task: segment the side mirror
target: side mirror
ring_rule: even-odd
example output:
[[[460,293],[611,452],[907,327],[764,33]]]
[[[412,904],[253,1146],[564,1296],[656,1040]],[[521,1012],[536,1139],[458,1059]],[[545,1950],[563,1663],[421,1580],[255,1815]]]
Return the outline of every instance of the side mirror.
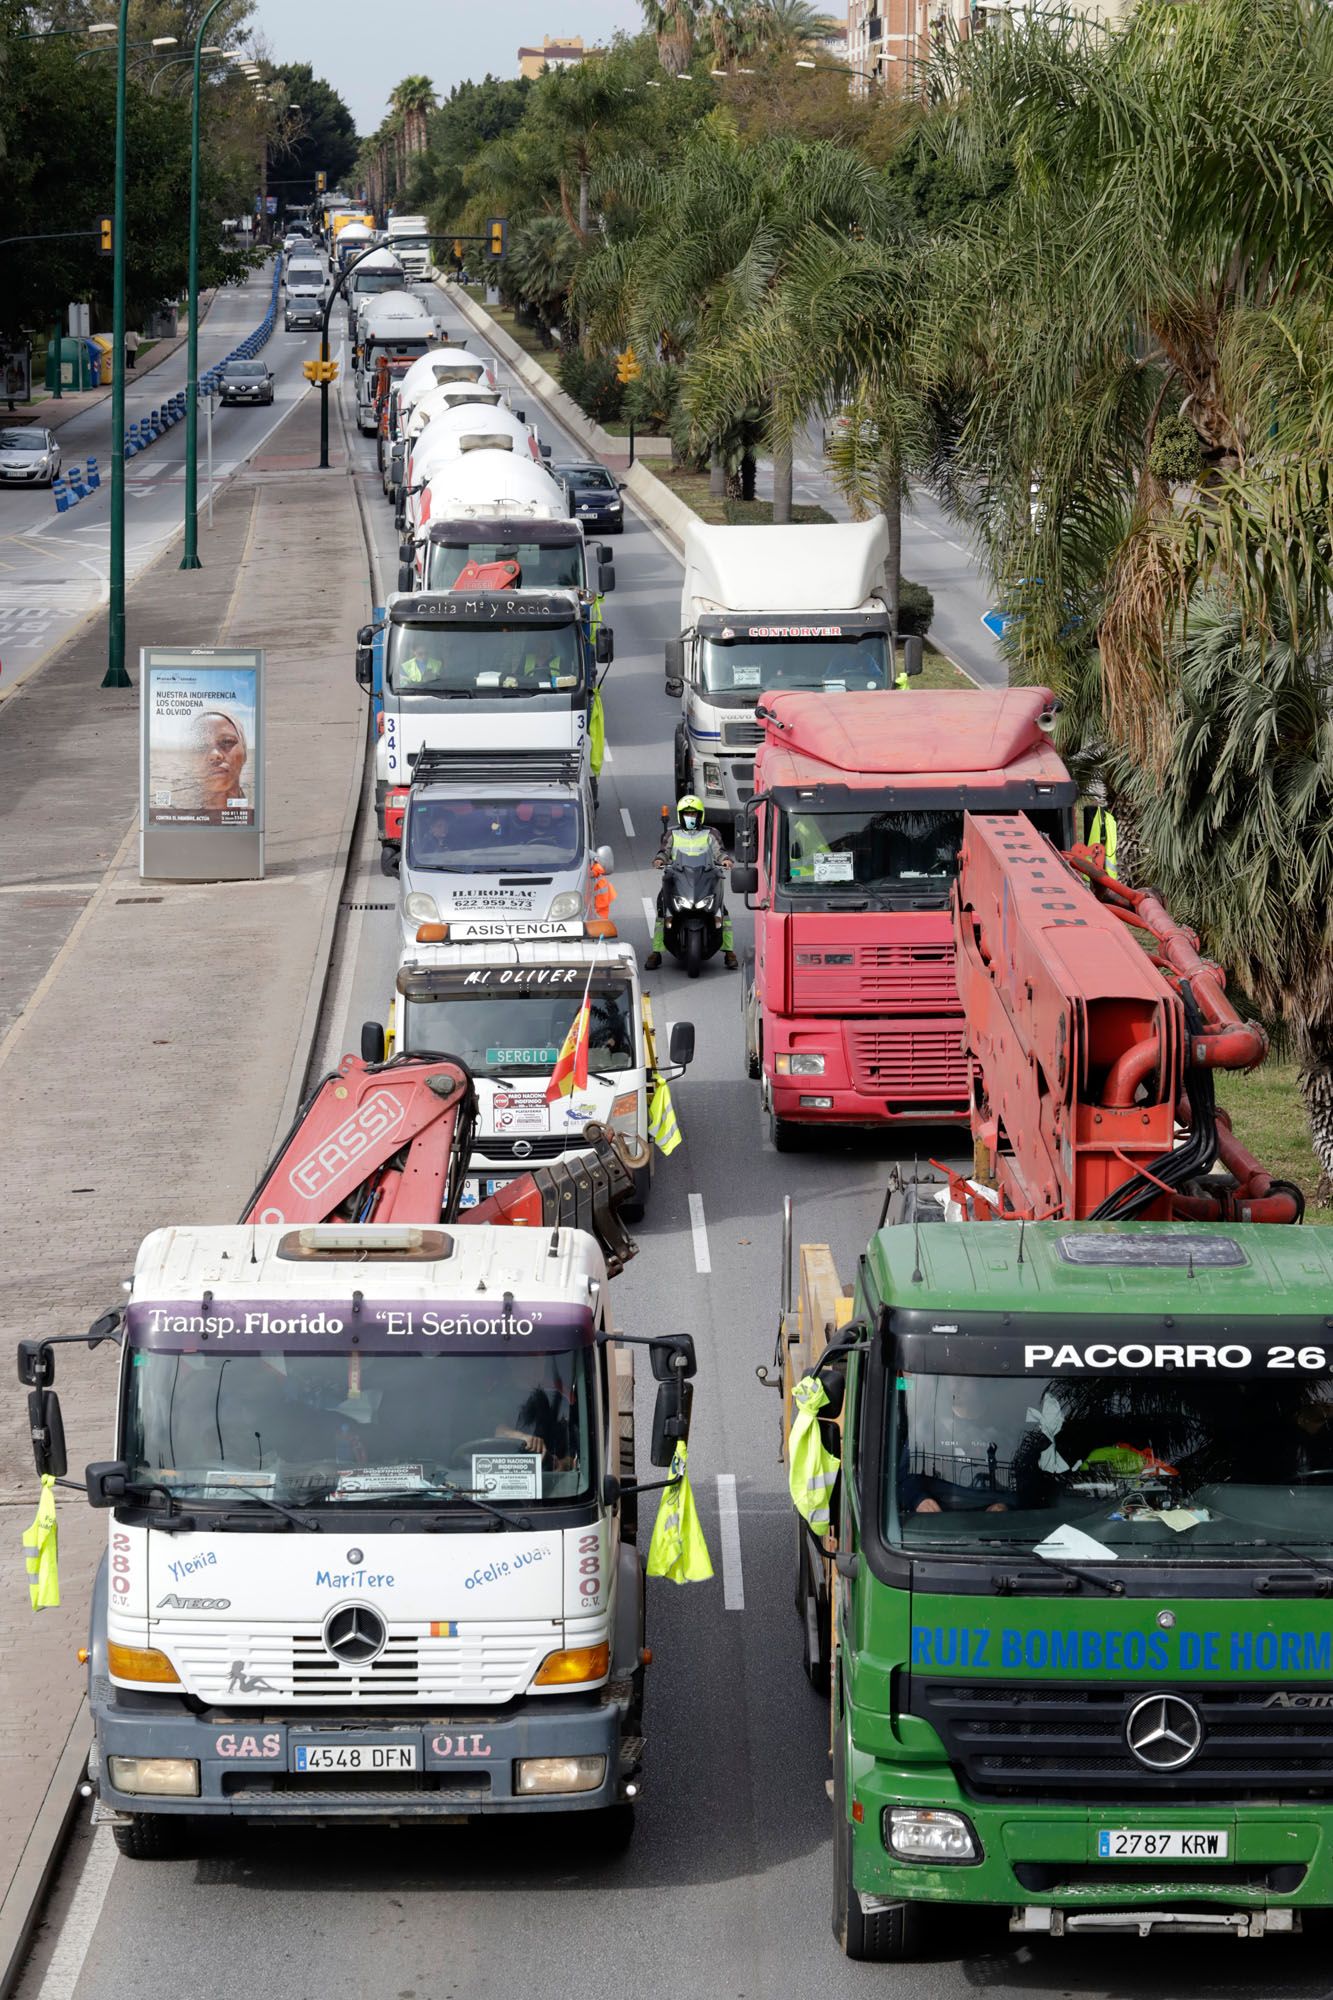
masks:
[[[614,635],[609,627],[602,625],[597,631],[595,639],[595,659],[598,665],[610,665],[614,659]]]
[[[693,1384],[681,1378],[660,1381],[653,1414],[650,1449],[650,1460],[657,1467],[670,1467],[677,1443],[688,1441],[693,1390]]]
[[[521,423],[526,423],[526,410],[519,408],[514,411],[517,420]]]
[[[393,484],[398,485],[402,483],[404,475],[405,444],[399,443],[393,447],[390,456],[390,478]]]
[[[30,1388],[50,1387],[54,1380],[55,1368],[55,1356],[50,1345],[40,1340],[29,1339],[18,1341],[18,1380],[24,1386]]]
[[[594,552],[595,558],[599,563],[610,563],[613,559],[613,552],[609,545],[601,544],[595,546]]]
[[[384,1063],[386,1039],[384,1027],[382,1022],[372,1020],[363,1023],[360,1036],[360,1049],[361,1059],[368,1064],[377,1065]]]
[[[410,537],[403,537],[400,542],[399,549],[399,562],[410,562],[414,559],[415,551],[414,539]]]
[[[372,647],[368,644],[357,643],[355,659],[355,674],[358,685],[364,690],[368,691],[372,688],[374,672]]]
[[[598,594],[604,594],[614,590],[616,585],[616,573],[613,563],[603,560],[598,562]]]
[[[615,864],[613,849],[608,845],[600,845],[595,851],[594,858],[608,874],[614,871]]]
[[[33,1389],[28,1396],[29,1425],[35,1465],[39,1476],[64,1477],[68,1468],[63,1423],[58,1395],[52,1388]]]
[[[669,1040],[669,1061],[672,1066],[683,1069],[692,1062],[695,1051],[695,1030],[692,1021],[672,1022]]]
[[[404,562],[399,565],[397,580],[397,587],[400,592],[409,592],[413,589],[414,581],[414,570],[411,562]]]
[[[664,652],[665,662],[665,689],[668,695],[678,696],[683,692],[685,669],[685,645],[683,639],[673,639],[665,642]]]
[[[758,887],[758,871],[756,865],[745,863],[734,863],[730,872],[731,885],[734,893],[742,897],[748,897],[757,893]]]
[[[747,815],[736,823],[733,840],[733,853],[735,860],[745,863],[753,863],[756,858],[756,832],[753,819]]]
[[[91,1462],[85,1469],[85,1486],[89,1505],[95,1508],[110,1508],[125,1498],[129,1475],[129,1467],[125,1461]]]
[[[546,461],[550,460],[552,456],[552,447],[547,444],[539,444],[539,452],[542,459]]]
[[[909,677],[922,675],[924,663],[924,640],[920,634],[906,636],[903,641],[902,672]]]

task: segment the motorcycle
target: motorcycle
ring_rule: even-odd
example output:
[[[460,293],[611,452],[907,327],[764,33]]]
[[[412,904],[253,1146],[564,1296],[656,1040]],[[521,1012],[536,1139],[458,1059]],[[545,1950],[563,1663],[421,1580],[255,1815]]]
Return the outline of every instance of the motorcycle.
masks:
[[[684,968],[690,978],[698,978],[704,962],[718,952],[722,944],[724,908],[723,871],[712,852],[691,856],[668,856],[662,862],[663,879],[659,900],[665,946]]]

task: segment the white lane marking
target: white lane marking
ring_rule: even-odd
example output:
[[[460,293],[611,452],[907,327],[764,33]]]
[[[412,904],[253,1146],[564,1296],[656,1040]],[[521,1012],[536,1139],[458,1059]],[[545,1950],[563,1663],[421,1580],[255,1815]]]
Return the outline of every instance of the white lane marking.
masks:
[[[632,840],[635,836],[634,826],[628,807],[621,806],[620,811],[622,822],[627,838]]]
[[[702,1275],[711,1274],[711,1263],[702,1194],[690,1193],[688,1199],[696,1271]]]
[[[716,1477],[719,1520],[719,1535],[723,1574],[724,1606],[726,1610],[744,1611],[743,1567],[736,1494],[735,1475],[720,1473]]]
[[[603,758],[604,765],[609,765],[614,761],[612,748],[609,744],[605,746]]]
[[[116,1864],[117,1854],[110,1828],[103,1826],[94,1832],[82,1873],[62,1923],[56,1945],[38,1991],[38,2000],[73,2000],[98,1925]]]
[[[651,934],[655,930],[656,922],[656,913],[655,906],[652,900],[645,896],[642,900],[645,921]]]

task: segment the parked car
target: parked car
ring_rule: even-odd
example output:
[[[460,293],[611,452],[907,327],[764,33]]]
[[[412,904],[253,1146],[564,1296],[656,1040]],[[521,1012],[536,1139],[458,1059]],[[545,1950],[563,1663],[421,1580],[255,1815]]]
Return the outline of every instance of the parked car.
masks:
[[[219,398],[223,406],[247,403],[274,404],[274,375],[262,361],[233,361],[224,367],[219,378]]]
[[[597,461],[554,464],[550,470],[562,481],[569,496],[569,512],[587,527],[595,527],[609,535],[623,532],[623,508],[620,485],[610,471]]]
[[[49,487],[60,473],[61,451],[54,434],[45,428],[31,426],[0,429],[0,482],[16,484],[22,483]]]

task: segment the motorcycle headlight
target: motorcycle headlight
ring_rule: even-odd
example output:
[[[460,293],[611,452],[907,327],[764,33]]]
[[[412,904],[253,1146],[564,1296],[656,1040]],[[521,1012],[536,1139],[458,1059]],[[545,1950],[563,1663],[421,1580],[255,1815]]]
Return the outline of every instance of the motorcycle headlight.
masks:
[[[408,917],[419,923],[438,923],[440,918],[436,900],[432,895],[424,892],[413,892],[406,897],[405,912]]]
[[[573,918],[579,916],[582,910],[582,899],[577,891],[567,891],[559,894],[552,899],[549,910],[550,919],[557,920]]]

